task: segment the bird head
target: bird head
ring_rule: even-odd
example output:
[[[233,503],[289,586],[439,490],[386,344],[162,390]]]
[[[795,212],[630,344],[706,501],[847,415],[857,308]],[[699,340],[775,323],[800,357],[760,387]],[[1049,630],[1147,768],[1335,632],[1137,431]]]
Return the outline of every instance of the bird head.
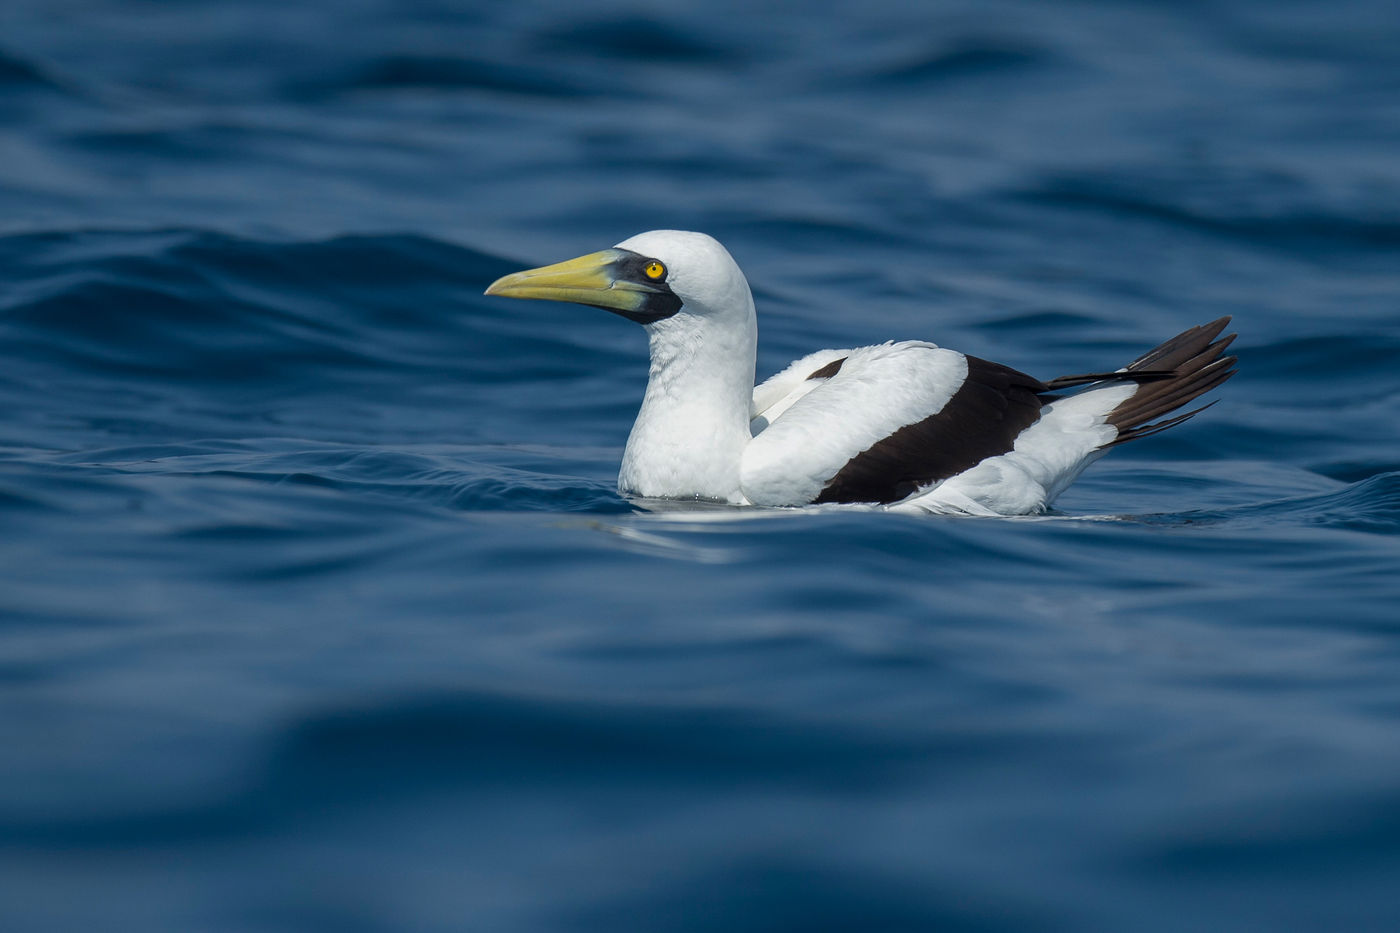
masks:
[[[682,314],[710,317],[752,313],[752,300],[747,282],[732,257],[718,241],[702,233],[660,230],[638,234],[609,249],[551,265],[519,272],[498,279],[486,291],[487,295],[572,302],[601,308],[646,326]]]

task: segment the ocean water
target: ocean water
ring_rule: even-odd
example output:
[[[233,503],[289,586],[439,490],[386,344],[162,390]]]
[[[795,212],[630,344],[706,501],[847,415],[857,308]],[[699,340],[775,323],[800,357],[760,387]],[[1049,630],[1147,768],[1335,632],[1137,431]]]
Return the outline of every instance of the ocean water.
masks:
[[[544,3],[5,0],[0,28],[0,928],[16,931],[928,931],[1400,930],[1400,21],[1385,2],[853,3]],[[721,238],[749,274],[760,308],[760,376],[810,349],[925,338],[1046,377],[1120,365],[1184,327],[1233,314],[1240,373],[1191,424],[1111,452],[1040,518],[992,520],[820,511],[659,510],[617,496],[614,473],[646,376],[642,330],[591,308],[485,299],[480,291],[499,274],[592,251],[658,226],[701,229]]]

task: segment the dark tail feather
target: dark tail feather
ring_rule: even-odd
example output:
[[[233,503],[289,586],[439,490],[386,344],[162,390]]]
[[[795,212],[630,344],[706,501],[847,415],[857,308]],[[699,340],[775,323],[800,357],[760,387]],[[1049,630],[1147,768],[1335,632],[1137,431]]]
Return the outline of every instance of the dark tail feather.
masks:
[[[1045,387],[1050,390],[1055,390],[1110,380],[1121,380],[1143,382],[1173,378],[1177,373],[1173,370],[1147,370],[1131,371],[1122,371],[1095,373],[1057,377],[1044,383]]]
[[[1220,385],[1233,375],[1236,357],[1222,355],[1237,335],[1219,336],[1231,320],[1228,316],[1208,324],[1194,327],[1169,340],[1130,363],[1123,372],[1109,375],[1109,379],[1139,379],[1150,372],[1153,378],[1149,381],[1141,381],[1135,393],[1107,415],[1106,421],[1118,428],[1118,435],[1110,446],[1154,434],[1187,420],[1210,405],[1153,423]]]

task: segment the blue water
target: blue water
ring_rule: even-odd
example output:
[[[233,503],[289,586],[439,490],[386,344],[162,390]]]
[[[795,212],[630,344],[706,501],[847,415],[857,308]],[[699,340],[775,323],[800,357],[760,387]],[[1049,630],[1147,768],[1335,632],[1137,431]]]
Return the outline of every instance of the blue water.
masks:
[[[0,921],[5,931],[225,931],[1396,930],[1400,919],[1400,22],[1388,3],[802,3],[505,3],[6,0],[0,11]],[[751,277],[760,307],[760,375],[815,348],[922,337],[1046,377],[1119,365],[1187,326],[1234,314],[1240,373],[1191,424],[1112,452],[1038,520],[980,520],[856,513],[649,512],[615,494],[615,469],[646,377],[642,330],[591,308],[482,298],[499,274],[592,251],[657,226],[702,229],[723,239]]]

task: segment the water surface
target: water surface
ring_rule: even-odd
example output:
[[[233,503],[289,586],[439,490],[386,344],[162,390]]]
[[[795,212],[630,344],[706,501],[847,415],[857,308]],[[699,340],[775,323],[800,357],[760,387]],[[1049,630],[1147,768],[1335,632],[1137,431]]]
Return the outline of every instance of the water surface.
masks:
[[[1397,21],[1381,3],[1098,4],[821,2],[757,12],[745,4],[484,5],[364,0],[341,4],[9,0],[0,16],[0,913],[11,930],[1394,930],[1400,852],[1400,125]],[[614,473],[646,377],[641,329],[590,308],[484,299],[482,288],[504,272],[592,251],[657,226],[716,234],[750,274],[760,307],[760,376],[815,348],[925,338],[1046,377],[1119,365],[1187,326],[1234,314],[1241,370],[1210,411],[1184,427],[1112,452],[1038,519],[988,520],[806,511],[660,510],[618,497]]]

